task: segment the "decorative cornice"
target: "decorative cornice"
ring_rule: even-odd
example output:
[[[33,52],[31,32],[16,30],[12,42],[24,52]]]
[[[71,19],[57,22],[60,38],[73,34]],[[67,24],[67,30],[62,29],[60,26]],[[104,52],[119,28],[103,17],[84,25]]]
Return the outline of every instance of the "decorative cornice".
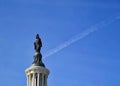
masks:
[[[41,73],[46,75],[50,75],[49,74],[50,71],[46,68],[39,66],[33,66],[29,67],[29,68],[25,70],[26,75],[32,74],[35,73]]]

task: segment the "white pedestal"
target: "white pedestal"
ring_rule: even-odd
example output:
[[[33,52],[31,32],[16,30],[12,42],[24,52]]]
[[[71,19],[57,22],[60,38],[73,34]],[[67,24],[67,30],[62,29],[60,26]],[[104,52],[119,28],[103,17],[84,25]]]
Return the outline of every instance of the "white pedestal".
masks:
[[[49,70],[46,68],[39,66],[32,66],[27,69],[25,71],[27,78],[27,86],[47,86],[47,78],[49,74]]]

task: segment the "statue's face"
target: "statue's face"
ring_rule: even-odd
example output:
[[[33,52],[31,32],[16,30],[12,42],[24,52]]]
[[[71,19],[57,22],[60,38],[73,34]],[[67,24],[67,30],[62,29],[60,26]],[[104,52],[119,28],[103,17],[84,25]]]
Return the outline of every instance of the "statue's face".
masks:
[[[37,33],[36,38],[37,39],[39,39],[39,35]]]

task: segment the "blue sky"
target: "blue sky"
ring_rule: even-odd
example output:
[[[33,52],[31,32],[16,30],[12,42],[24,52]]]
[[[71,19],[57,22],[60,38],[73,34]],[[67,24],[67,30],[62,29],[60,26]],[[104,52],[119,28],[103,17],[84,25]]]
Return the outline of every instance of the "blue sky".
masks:
[[[107,86],[120,86],[120,28],[120,0],[52,0],[48,1],[42,0],[0,0],[0,64],[1,62],[0,69],[0,81],[1,86],[26,86],[26,80],[25,69],[29,67],[33,61],[34,49],[33,43],[35,39],[35,36],[38,32],[40,34],[43,44],[42,51],[43,57],[48,52],[54,52],[50,49],[58,50],[59,46],[63,46],[61,49],[49,56],[43,59],[43,61],[48,69],[50,70],[50,74],[48,78],[48,86]],[[89,35],[88,34],[81,38],[80,34],[88,30]],[[63,45],[70,41],[71,39],[75,41],[64,47]],[[89,30],[98,28],[97,31],[89,32]],[[78,39],[76,41],[75,39],[77,35]]]

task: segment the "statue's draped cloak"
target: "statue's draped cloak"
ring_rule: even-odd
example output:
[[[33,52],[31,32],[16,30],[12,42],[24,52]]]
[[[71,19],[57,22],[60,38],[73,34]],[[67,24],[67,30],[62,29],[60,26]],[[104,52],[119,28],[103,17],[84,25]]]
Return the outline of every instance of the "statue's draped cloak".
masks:
[[[42,45],[41,39],[40,38],[38,34],[36,35],[36,39],[34,43],[34,47],[35,51],[34,60],[32,64],[32,65],[41,66],[45,67],[45,66],[42,61],[42,54],[40,52]]]

